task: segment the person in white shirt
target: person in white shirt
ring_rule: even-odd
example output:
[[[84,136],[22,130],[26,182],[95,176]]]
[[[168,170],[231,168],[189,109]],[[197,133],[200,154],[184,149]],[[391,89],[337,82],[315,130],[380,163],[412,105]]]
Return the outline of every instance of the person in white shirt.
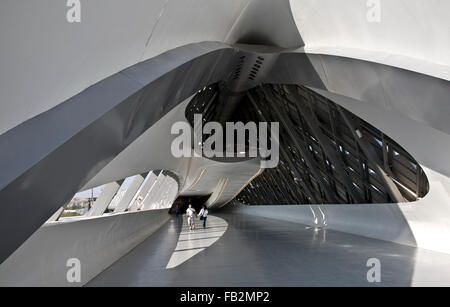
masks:
[[[195,228],[195,223],[194,219],[196,212],[194,208],[193,209],[191,204],[189,204],[189,206],[187,210],[186,209],[186,214],[188,221],[188,223],[190,230],[194,230]]]
[[[200,218],[203,222],[203,228],[206,228],[206,222],[208,214],[208,210],[205,205],[203,205],[201,210],[199,214]]]

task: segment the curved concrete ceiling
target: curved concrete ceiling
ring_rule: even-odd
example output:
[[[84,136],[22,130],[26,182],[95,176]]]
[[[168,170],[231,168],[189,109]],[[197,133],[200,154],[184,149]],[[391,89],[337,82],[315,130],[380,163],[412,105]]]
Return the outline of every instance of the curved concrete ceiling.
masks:
[[[417,0],[377,1],[372,2],[356,0],[337,1],[331,0],[290,0],[294,18],[305,44],[305,51],[309,53],[316,53],[343,56],[378,62],[419,72],[448,80],[450,79],[450,22],[448,15],[450,8],[450,2],[445,0],[431,0],[427,1]],[[378,8],[369,4],[380,3],[380,22],[369,22],[367,16],[371,8]]]
[[[275,46],[282,48],[295,48],[302,47],[304,44],[293,18],[289,0],[277,0],[276,5],[273,0],[252,0],[242,12],[231,29],[225,41],[229,43]]]
[[[156,0],[134,0],[130,1],[112,0],[82,1],[81,23],[69,23],[65,20],[68,9],[65,1],[43,0],[39,1],[15,0],[5,0],[0,3],[0,55],[0,91],[2,95],[2,102],[0,106],[0,135],[24,121],[52,108],[99,81],[139,62],[146,60],[171,49],[191,43],[206,41],[224,41],[230,29],[249,0],[194,0],[178,1]]]
[[[382,23],[368,23],[366,17],[368,8],[366,1],[352,0],[338,2],[331,0],[290,0],[294,19],[301,37],[290,28],[293,17],[281,19],[287,26],[277,28],[283,29],[283,36],[273,32],[275,27],[265,27],[268,16],[274,12],[281,17],[288,9],[288,4],[264,0],[193,0],[177,1],[157,0],[153,1],[139,0],[128,1],[114,0],[87,1],[82,3],[82,23],[70,24],[65,19],[67,8],[64,2],[56,3],[51,0],[43,0],[38,3],[24,0],[4,0],[0,5],[1,74],[0,85],[3,100],[0,106],[0,134],[28,119],[62,102],[95,83],[125,68],[179,46],[195,42],[208,41],[218,41],[237,42],[248,33],[257,33],[257,37],[272,37],[273,43],[285,47],[296,47],[303,39],[306,52],[345,56],[383,62],[449,80],[450,23],[447,14],[450,9],[450,2],[443,0],[382,1]],[[246,18],[262,12],[263,16],[253,23]]]

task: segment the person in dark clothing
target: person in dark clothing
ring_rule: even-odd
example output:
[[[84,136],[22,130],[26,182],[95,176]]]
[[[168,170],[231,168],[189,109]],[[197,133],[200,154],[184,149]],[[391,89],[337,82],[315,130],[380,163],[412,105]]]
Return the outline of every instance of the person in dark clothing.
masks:
[[[208,214],[208,210],[205,205],[203,205],[201,210],[199,214],[200,218],[203,222],[203,228],[206,228],[206,222]]]

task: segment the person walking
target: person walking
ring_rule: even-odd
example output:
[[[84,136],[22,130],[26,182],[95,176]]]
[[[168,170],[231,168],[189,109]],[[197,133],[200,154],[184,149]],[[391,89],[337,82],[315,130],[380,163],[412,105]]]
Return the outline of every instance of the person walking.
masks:
[[[195,228],[195,222],[194,218],[196,213],[195,209],[193,208],[191,204],[189,204],[187,211],[186,209],[186,214],[188,222],[188,223],[190,230],[194,230]]]
[[[175,207],[175,210],[176,218],[180,217],[179,216],[180,211],[179,213],[180,210],[178,202]]]
[[[201,210],[199,214],[200,218],[203,222],[203,228],[206,228],[206,222],[208,214],[208,210],[205,205],[203,205]]]

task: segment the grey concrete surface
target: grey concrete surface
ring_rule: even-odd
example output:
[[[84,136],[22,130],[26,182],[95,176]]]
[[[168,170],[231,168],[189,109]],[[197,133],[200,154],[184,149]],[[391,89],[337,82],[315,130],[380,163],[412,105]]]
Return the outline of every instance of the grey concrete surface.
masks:
[[[247,215],[222,213],[214,215],[226,220],[229,228],[218,241],[180,265],[172,269],[165,268],[177,244],[182,222],[174,218],[167,224],[128,254],[92,280],[87,286],[180,286],[184,287],[211,286],[398,286],[415,285],[414,277],[416,254],[421,250],[411,247],[330,230],[316,230],[310,227],[290,222]],[[381,262],[381,283],[377,284],[368,283],[366,276],[369,269],[366,265],[369,258],[378,258]],[[438,266],[450,264],[450,257],[444,254],[434,253],[434,259],[439,261],[432,271],[436,273]],[[433,276],[428,274],[428,278],[434,281],[439,280],[439,273]],[[428,262],[428,269],[434,265]]]

